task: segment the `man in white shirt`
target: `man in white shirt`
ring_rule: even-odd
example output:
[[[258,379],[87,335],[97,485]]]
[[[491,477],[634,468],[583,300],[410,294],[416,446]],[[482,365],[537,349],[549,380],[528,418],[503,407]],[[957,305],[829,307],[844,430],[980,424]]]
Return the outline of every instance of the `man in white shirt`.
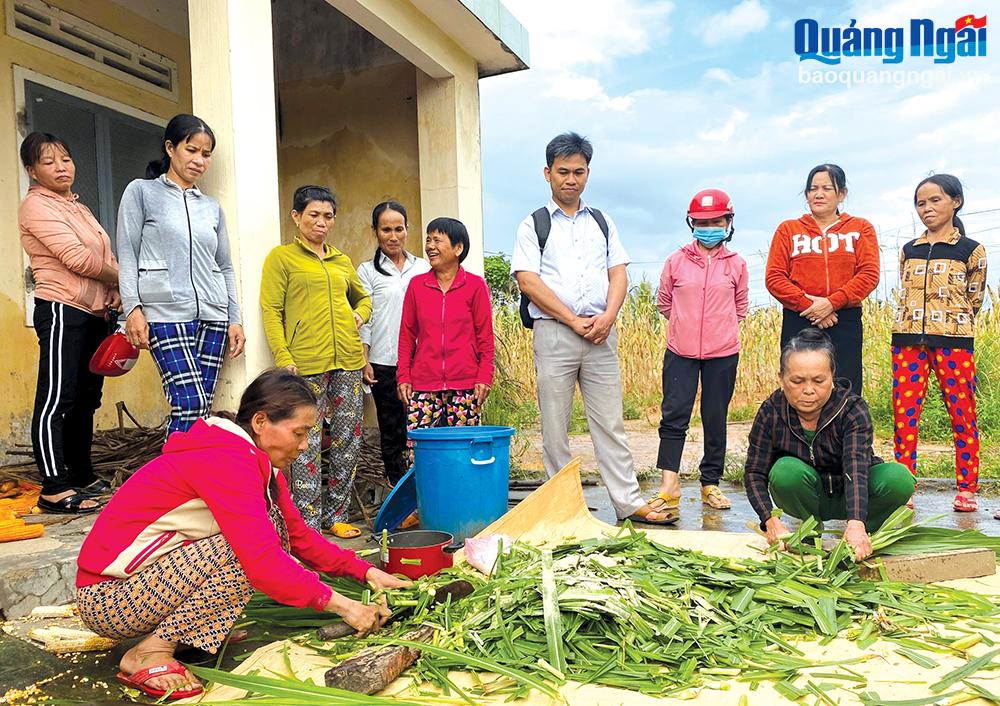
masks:
[[[592,145],[584,138],[573,132],[558,135],[547,145],[544,175],[553,195],[546,207],[552,223],[543,250],[540,246],[534,218],[530,215],[518,227],[511,267],[523,296],[532,300],[527,310],[534,322],[533,345],[542,428],[545,471],[550,477],[570,461],[568,429],[576,383],[580,384],[599,471],[618,517],[655,524],[672,523],[676,518],[642,500],[623,424],[621,379],[617,350],[616,318],[627,292],[627,257],[613,222],[587,205],[581,197],[589,176]],[[600,222],[606,221],[607,237]]]

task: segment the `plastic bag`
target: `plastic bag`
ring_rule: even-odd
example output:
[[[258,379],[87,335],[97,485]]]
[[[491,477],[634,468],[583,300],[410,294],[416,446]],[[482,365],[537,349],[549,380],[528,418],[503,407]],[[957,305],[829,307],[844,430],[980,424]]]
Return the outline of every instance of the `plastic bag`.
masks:
[[[483,537],[477,537],[466,539],[464,547],[465,559],[476,569],[487,576],[491,575],[501,551],[508,553],[514,540],[507,535],[499,534],[493,534]]]

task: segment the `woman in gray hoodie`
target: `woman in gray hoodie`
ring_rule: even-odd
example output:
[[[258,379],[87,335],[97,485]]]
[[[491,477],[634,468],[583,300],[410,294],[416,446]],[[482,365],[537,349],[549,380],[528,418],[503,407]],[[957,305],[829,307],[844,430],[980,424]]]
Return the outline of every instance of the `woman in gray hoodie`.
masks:
[[[120,265],[120,289],[126,321],[126,335],[133,344],[150,350],[158,367],[171,408],[168,432],[183,431],[209,412],[226,348],[231,358],[241,355],[245,343],[224,216],[217,200],[202,193],[195,184],[209,166],[216,143],[214,134],[206,123],[193,115],[175,115],[165,128],[162,159],[149,163],[145,179],[134,180],[125,189],[119,207],[117,230],[117,253]]]

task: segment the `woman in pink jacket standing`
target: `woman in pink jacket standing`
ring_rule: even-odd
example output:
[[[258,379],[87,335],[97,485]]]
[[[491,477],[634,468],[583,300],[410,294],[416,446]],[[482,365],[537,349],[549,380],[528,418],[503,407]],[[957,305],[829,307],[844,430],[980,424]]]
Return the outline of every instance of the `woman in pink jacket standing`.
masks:
[[[442,217],[433,220],[428,226],[424,249],[432,270],[412,278],[404,296],[398,346],[397,392],[408,411],[407,428],[478,425],[482,406],[488,397],[492,383],[494,363],[494,341],[490,295],[484,279],[465,270],[460,264],[468,256],[470,241],[466,227],[457,219]]]
[[[738,324],[745,318],[748,308],[748,272],[745,260],[724,245],[732,238],[734,213],[731,198],[720,189],[706,189],[695,194],[689,205],[687,223],[695,239],[676,251],[666,260],[659,284],[657,307],[669,323],[662,375],[663,394],[657,464],[662,474],[660,492],[649,502],[654,511],[667,512],[678,519],[680,492],[679,472],[681,458],[700,378],[702,387],[701,414],[704,432],[704,454],[700,464],[701,496],[704,503],[716,509],[729,509],[732,504],[717,486],[722,475],[726,449],[726,426],[728,407],[734,390],[739,354]]]

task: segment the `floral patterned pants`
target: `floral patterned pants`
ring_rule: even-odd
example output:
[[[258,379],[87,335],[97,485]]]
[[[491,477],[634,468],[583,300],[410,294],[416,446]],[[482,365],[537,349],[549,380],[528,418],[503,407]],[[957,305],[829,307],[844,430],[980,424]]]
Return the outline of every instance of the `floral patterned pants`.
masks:
[[[180,643],[215,653],[232,629],[254,591],[224,534],[217,534],[183,546],[165,555],[127,579],[110,580],[78,588],[76,594],[79,613],[86,626],[101,636],[119,640],[153,634],[167,642]],[[287,527],[276,503],[269,513],[284,551],[289,551]]]
[[[319,400],[319,412],[316,425],[309,431],[308,446],[291,465],[289,480],[290,491],[295,504],[307,524],[316,530],[329,529],[334,523],[347,521],[354,479],[361,446],[361,429],[363,414],[362,371],[333,370],[317,375],[303,376]],[[325,469],[323,461],[323,427],[329,427],[330,446]]]
[[[976,492],[978,487],[979,465],[979,437],[975,402],[976,384],[976,369],[972,351],[968,349],[919,346],[893,346],[892,351],[893,386],[892,391],[895,432],[894,449],[896,460],[905,465],[916,475],[918,426],[932,368],[940,387],[944,404],[951,420],[955,450],[955,470],[958,490]]]
[[[408,408],[407,430],[432,427],[465,426],[479,425],[481,409],[473,390],[445,390],[441,391],[413,391]]]

